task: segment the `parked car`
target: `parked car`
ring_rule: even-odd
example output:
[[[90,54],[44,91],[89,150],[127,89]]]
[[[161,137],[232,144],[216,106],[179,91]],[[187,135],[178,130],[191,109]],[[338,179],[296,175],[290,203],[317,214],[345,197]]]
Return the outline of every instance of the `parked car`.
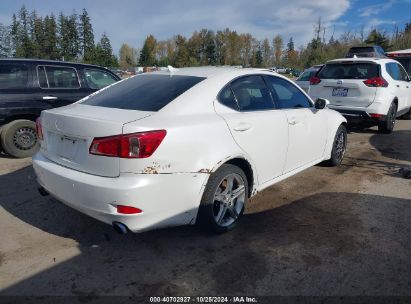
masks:
[[[386,54],[388,57],[396,60],[400,62],[407,72],[409,76],[410,74],[411,76],[411,49],[406,49],[404,50],[400,50],[396,51],[388,52]]]
[[[137,75],[90,96],[78,103],[61,108],[43,111],[37,127],[42,148],[33,157],[33,166],[43,194],[49,193],[64,203],[99,220],[114,226],[116,230],[123,233],[129,230],[137,232],[163,227],[198,223],[217,232],[228,231],[236,225],[249,198],[267,187],[318,163],[326,160],[331,165],[341,164],[346,147],[346,121],[338,112],[325,108],[327,101],[320,99],[314,103],[299,87],[284,77],[263,70],[216,67],[173,69]]]
[[[310,84],[310,79],[320,70],[323,65],[316,65],[314,66],[309,68],[305,70],[304,71],[295,81],[305,92],[309,92],[308,91]]]
[[[391,133],[394,128],[396,118],[402,115],[409,119],[411,115],[411,86],[410,79],[403,67],[400,63],[394,60],[377,58],[372,59],[360,58],[353,58],[349,59],[338,59],[329,61],[310,81],[309,95],[313,98],[327,98],[331,102],[329,107],[338,111],[352,121],[360,122],[369,126],[377,125],[381,133]]]
[[[355,56],[358,57],[365,57],[382,58],[386,58],[385,52],[383,48],[379,46],[358,46],[354,47],[351,47],[348,52],[346,56],[346,58],[351,58]]]
[[[22,59],[0,59],[0,111],[1,145],[4,151],[12,156],[20,158],[31,156],[38,148],[35,130],[35,121],[42,110],[63,106],[74,102],[102,88],[119,80],[118,76],[106,69],[97,66],[57,61]]]

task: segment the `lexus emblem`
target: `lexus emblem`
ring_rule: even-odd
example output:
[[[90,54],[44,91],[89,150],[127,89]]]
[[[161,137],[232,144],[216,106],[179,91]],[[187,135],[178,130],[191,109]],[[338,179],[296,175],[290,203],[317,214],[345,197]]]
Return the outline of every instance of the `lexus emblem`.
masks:
[[[62,129],[64,125],[62,121],[56,120],[55,122],[55,126],[58,131],[61,131],[61,127]]]

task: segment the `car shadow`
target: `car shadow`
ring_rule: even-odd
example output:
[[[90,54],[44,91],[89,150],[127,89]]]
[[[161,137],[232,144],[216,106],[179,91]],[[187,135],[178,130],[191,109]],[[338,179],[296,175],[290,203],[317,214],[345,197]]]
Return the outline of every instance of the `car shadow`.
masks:
[[[405,161],[411,162],[411,130],[399,130],[393,132],[390,134],[376,134],[370,137],[370,144],[380,152],[384,156],[388,158]]]
[[[34,174],[30,166],[11,173],[0,176],[1,204],[5,211],[19,220],[54,237],[63,238],[76,241],[79,254],[65,261],[51,261],[48,268],[2,290],[1,295],[74,295],[94,298],[105,295],[149,296],[174,295],[302,295],[368,295],[411,294],[410,260],[407,254],[411,248],[409,236],[411,232],[411,200],[373,195],[335,192],[311,195],[274,209],[251,214],[246,214],[235,230],[225,234],[213,235],[192,227],[173,228],[139,234],[118,235],[108,226],[67,207],[50,197],[41,197],[35,190]],[[50,248],[51,252],[62,248]]]

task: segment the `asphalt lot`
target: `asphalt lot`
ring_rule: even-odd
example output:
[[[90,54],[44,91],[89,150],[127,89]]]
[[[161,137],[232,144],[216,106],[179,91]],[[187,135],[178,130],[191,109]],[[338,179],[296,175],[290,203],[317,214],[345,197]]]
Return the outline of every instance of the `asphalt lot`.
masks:
[[[147,295],[393,295],[411,295],[411,180],[402,178],[397,172],[402,166],[411,165],[411,121],[399,120],[393,135],[379,135],[375,130],[353,131],[349,134],[349,147],[343,165],[337,168],[315,166],[258,194],[249,204],[246,215],[235,231],[221,235],[209,235],[193,227],[183,227],[138,234],[117,235],[111,227],[79,213],[49,197],[43,198],[37,193],[35,179],[29,159],[21,160],[0,157],[0,295]]]

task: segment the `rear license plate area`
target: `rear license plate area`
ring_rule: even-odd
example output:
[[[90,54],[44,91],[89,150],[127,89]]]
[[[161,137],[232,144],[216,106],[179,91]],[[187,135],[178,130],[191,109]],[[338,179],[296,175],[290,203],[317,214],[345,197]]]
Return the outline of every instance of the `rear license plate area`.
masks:
[[[73,159],[76,153],[79,139],[74,138],[66,136],[58,136],[57,139],[58,142],[56,154],[59,156],[66,159],[71,160]]]
[[[333,96],[342,97],[346,97],[348,93],[348,88],[333,88],[332,95]]]

